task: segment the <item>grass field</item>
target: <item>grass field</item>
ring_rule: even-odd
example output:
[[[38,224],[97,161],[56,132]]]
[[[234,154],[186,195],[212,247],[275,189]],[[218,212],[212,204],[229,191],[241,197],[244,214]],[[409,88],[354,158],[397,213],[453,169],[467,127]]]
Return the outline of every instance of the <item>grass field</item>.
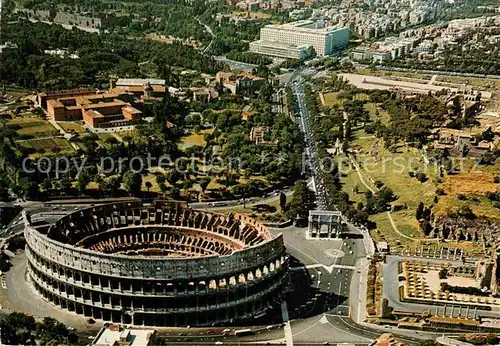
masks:
[[[328,93],[324,93],[323,95],[324,103],[325,106],[329,106],[331,107],[335,105],[341,106],[344,103],[338,97],[339,92],[332,92]]]
[[[203,130],[198,133],[193,133],[188,136],[182,137],[179,146],[182,150],[186,150],[185,149],[195,145],[204,147],[206,144],[204,138],[204,134],[207,133],[212,133],[214,129],[205,129],[207,130]]]
[[[412,148],[401,148],[395,153],[389,152],[377,138],[364,137],[353,141],[352,148],[357,150],[357,156],[363,178],[369,187],[375,190],[374,182],[378,180],[384,183],[384,185],[392,189],[399,199],[393,203],[403,209],[391,214],[399,232],[414,239],[422,238],[423,234],[419,227],[415,214],[418,204],[422,202],[427,205],[432,204],[437,184],[437,171],[430,167],[426,166],[419,152]],[[371,220],[377,223],[377,229],[374,235],[377,240],[386,239],[392,246],[409,245],[412,240],[401,236],[393,227],[386,213],[381,213],[370,217]],[[342,178],[343,188],[354,202],[365,202],[364,192],[368,190],[361,181],[357,173],[353,169]],[[408,176],[410,172],[418,171],[425,172],[428,178],[427,182],[421,183],[416,178]],[[353,191],[354,186],[358,186],[359,194]]]
[[[339,98],[339,96],[340,92],[326,92],[321,94],[323,98],[322,101],[325,106],[330,106],[330,107],[335,105],[342,106],[344,102],[342,98]],[[366,94],[362,93],[354,95],[354,99],[357,100],[364,101],[368,101],[370,97]]]
[[[470,206],[474,214],[500,220],[500,209],[493,207],[493,202],[486,198],[486,193],[490,191],[500,191],[500,184],[494,184],[494,176],[500,172],[500,162],[495,166],[477,166],[474,160],[465,160],[462,164],[459,174],[446,176],[440,182],[437,168],[433,165],[426,165],[419,151],[413,148],[400,147],[395,154],[384,148],[382,142],[375,138],[363,137],[353,141],[351,147],[358,152],[357,156],[365,182],[375,191],[374,181],[379,180],[392,189],[399,198],[393,203],[403,208],[399,211],[390,213],[399,232],[413,239],[402,237],[393,227],[386,213],[372,215],[369,219],[377,223],[377,229],[373,234],[376,240],[386,239],[392,246],[411,246],[413,241],[419,241],[424,235],[416,219],[415,214],[418,205],[421,201],[427,206],[433,206],[433,212],[437,215],[446,215],[457,211],[460,207],[465,205]],[[368,190],[362,183],[354,169],[342,178],[343,190],[349,193],[351,200],[355,202],[364,202],[364,193]],[[423,184],[407,173],[416,171],[423,172],[428,178]],[[438,187],[444,190],[445,196],[439,196],[438,203],[434,204],[434,197]],[[460,194],[465,195],[465,200],[457,199]],[[354,186],[358,186],[359,194],[353,191]],[[357,131],[358,137],[364,131]]]
[[[59,132],[47,121],[43,119],[36,117],[19,117],[13,119],[9,121],[7,126],[12,129],[15,130],[18,137],[30,138],[43,137],[49,137],[53,136]]]
[[[373,102],[369,102],[364,105],[364,107],[370,114],[370,119],[373,121],[378,119],[382,121],[384,124],[388,124],[390,121],[390,116],[388,112],[379,107],[374,103]]]
[[[62,155],[67,154],[74,152],[74,150],[70,143],[64,138],[44,138],[42,139],[33,139],[20,141],[19,143],[23,146],[27,148],[31,148],[37,151],[41,149],[45,150],[46,153],[53,151],[54,148],[59,148],[61,151],[55,153]]]
[[[116,141],[116,143],[120,141],[120,139],[113,133],[104,132],[98,134],[99,138],[96,142],[102,147],[107,149],[111,148],[111,146],[112,144],[107,141],[110,138],[114,138]]]
[[[139,139],[139,131],[137,130],[125,130],[127,131],[123,131],[115,132],[114,134],[117,139],[121,141],[123,141],[123,138],[129,136],[134,142],[135,140],[136,144]]]
[[[500,191],[500,184],[494,184],[494,176],[500,172],[500,162],[495,166],[474,166],[464,167],[464,171],[459,174],[455,175],[446,176],[443,182],[438,187],[444,190],[445,195],[439,197],[439,199],[433,210],[438,215],[444,215],[452,213],[456,211],[462,206],[469,206],[476,215],[496,219],[500,219],[500,209],[494,207],[492,201],[486,198],[486,192]],[[461,194],[465,196],[466,200],[459,200],[458,197]]]
[[[77,122],[69,122],[63,121],[65,122],[58,122],[58,123],[66,132],[70,133],[74,132],[75,133],[84,133],[85,131],[81,123]]]

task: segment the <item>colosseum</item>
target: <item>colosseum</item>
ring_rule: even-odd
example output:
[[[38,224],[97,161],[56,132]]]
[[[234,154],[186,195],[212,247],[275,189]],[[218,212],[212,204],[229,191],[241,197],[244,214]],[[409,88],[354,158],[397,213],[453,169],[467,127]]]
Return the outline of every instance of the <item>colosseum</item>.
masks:
[[[202,326],[251,321],[281,303],[289,282],[288,265],[282,235],[272,236],[266,227],[245,216],[234,214],[225,215],[190,209],[184,202],[158,201],[147,203],[135,201],[99,205],[68,214],[48,227],[40,228],[31,223],[30,215],[24,214],[28,279],[35,290],[49,301],[63,309],[100,320],[128,324],[154,326]]]

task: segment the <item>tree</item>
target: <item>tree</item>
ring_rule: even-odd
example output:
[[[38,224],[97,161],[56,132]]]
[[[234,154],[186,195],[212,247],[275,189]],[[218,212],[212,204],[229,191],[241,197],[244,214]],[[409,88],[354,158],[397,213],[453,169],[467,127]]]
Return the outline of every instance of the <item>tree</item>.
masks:
[[[439,272],[439,278],[442,279],[446,279],[448,274],[448,269],[446,268],[442,268]]]
[[[30,178],[25,177],[20,179],[19,183],[19,187],[21,192],[26,199],[31,200],[38,200],[40,197],[39,184],[34,181]]]
[[[208,177],[204,177],[200,180],[199,184],[201,189],[202,189],[202,193],[204,194],[207,188],[211,181],[212,180]]]
[[[126,172],[123,176],[123,183],[127,191],[133,195],[138,195],[141,191],[142,181],[142,177],[139,173],[130,170]]]
[[[167,175],[167,179],[170,184],[170,185],[174,186],[181,178],[181,174],[174,168],[169,171]]]
[[[298,180],[295,185],[294,190],[291,201],[289,203],[288,202],[286,216],[292,219],[296,218],[297,216],[301,218],[306,218],[310,209],[312,209],[311,200],[311,195],[310,191],[307,187],[306,181],[302,180]]]
[[[387,319],[391,319],[393,318],[392,311],[393,313],[393,308],[388,305],[388,301],[387,298],[384,298],[382,302],[382,310],[381,315],[382,313],[382,318]]]
[[[156,176],[156,182],[159,184],[164,184],[166,180],[166,177],[163,175],[160,175]]]
[[[285,212],[286,206],[287,196],[282,192],[280,192],[279,197],[279,202],[280,208],[282,213]]]
[[[151,182],[147,181],[146,183],[145,181],[145,186],[147,190],[148,194],[149,192],[152,187],[153,186]]]
[[[421,172],[417,172],[415,176],[417,179],[418,180],[422,183],[426,182],[427,180],[427,178],[425,174]]]
[[[9,315],[3,320],[0,322],[1,334],[1,340],[3,344],[12,345],[30,344],[34,344],[34,340],[32,338],[32,333],[36,328],[36,324],[34,318],[30,316],[20,313],[14,312]]]
[[[420,202],[418,205],[416,212],[416,219],[418,220],[422,219],[423,216],[424,206],[423,202]]]
[[[88,172],[87,169],[83,169],[78,176],[77,181],[77,188],[80,195],[84,193],[88,184],[89,184],[91,180]]]
[[[70,190],[72,185],[72,182],[68,174],[66,174],[59,182],[61,188],[65,193],[69,193]]]

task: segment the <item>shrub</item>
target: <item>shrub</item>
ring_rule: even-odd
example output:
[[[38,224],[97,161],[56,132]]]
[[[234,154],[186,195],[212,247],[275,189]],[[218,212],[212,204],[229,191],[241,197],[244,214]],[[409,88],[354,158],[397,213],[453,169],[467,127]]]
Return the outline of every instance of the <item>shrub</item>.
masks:
[[[422,183],[426,182],[428,180],[425,174],[421,172],[418,172],[415,176],[417,179],[418,180]]]

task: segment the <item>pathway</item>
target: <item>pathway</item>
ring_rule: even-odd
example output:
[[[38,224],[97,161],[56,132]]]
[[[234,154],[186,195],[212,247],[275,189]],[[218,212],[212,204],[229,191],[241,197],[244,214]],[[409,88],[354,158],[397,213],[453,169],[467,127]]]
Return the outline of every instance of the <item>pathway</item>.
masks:
[[[291,329],[290,321],[289,320],[288,309],[286,301],[283,301],[281,305],[282,315],[283,321],[285,324],[284,329],[285,337],[285,341],[287,346],[293,346],[293,335]]]
[[[68,139],[70,138],[70,133],[69,135],[59,123],[53,119],[50,118],[46,112],[48,119],[49,123],[53,125],[56,129],[62,133],[65,138]],[[80,149],[78,145],[74,142],[68,140],[68,141],[75,151],[77,151]]]
[[[437,74],[434,74],[428,84],[431,85],[435,82],[438,76]]]
[[[358,176],[361,182],[367,189],[373,193],[375,193],[375,190],[368,185],[364,179],[361,173],[361,171],[357,163],[354,159],[351,154],[347,154],[352,164],[355,169]],[[390,211],[386,213],[395,232],[402,237],[408,239],[412,240],[416,240],[416,238],[411,237],[404,234],[400,232],[395,223],[393,219]]]
[[[194,18],[197,20],[200,25],[204,26],[205,30],[212,36],[212,40],[209,43],[202,51],[202,53],[206,53],[210,48],[215,38],[215,35],[210,27],[206,24],[201,22],[201,21],[198,17]]]

